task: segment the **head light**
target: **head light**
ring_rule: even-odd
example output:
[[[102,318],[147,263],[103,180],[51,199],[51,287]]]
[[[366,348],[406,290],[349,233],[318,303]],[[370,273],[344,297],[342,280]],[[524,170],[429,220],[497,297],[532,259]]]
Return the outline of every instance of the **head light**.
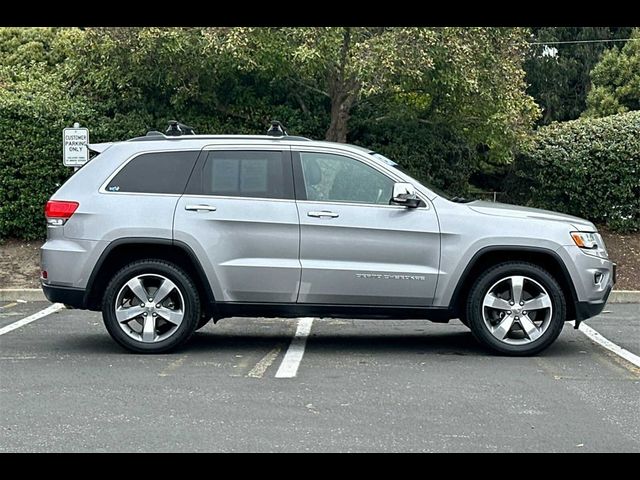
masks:
[[[586,254],[602,258],[608,258],[608,254],[602,238],[600,234],[593,232],[571,232],[571,236],[575,244]]]
[[[597,249],[598,245],[596,236],[594,233],[582,232],[571,232],[571,235],[576,245],[581,248],[586,249]]]

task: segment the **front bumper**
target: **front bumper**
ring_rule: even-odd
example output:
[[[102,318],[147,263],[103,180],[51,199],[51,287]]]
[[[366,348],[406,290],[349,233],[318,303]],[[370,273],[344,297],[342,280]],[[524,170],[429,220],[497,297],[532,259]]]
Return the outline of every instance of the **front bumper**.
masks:
[[[572,287],[572,300],[575,308],[573,314],[569,319],[575,318],[577,326],[581,321],[599,314],[603,309],[616,281],[616,264],[607,258],[587,254],[581,249],[575,245],[564,245],[556,251],[565,267],[565,274]]]
[[[578,328],[580,322],[582,321],[600,314],[603,310],[606,304],[612,289],[612,287],[609,287],[605,294],[604,298],[602,300],[593,302],[576,302],[576,328]]]
[[[578,328],[581,321],[582,321],[600,314],[603,310],[606,304],[614,285],[616,282],[617,264],[612,262],[611,277],[610,281],[605,291],[603,298],[595,301],[577,301],[575,305],[576,319],[575,328]]]

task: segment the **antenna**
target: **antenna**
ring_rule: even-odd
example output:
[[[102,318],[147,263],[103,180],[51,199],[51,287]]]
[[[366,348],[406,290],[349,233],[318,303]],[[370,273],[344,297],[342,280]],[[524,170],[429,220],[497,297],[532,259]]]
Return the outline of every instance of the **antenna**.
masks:
[[[285,129],[281,122],[280,122],[276,120],[271,120],[271,125],[267,132],[267,135],[270,136],[277,137],[288,136],[288,134]]]

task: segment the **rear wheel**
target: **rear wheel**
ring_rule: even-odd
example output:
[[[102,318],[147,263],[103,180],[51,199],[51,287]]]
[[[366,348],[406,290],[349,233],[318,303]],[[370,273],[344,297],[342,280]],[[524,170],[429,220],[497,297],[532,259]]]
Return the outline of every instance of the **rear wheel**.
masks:
[[[482,344],[499,353],[516,356],[533,355],[548,347],[558,337],[566,319],[566,303],[561,287],[550,273],[536,265],[524,262],[507,262],[491,268],[477,279],[471,289],[466,308],[466,319],[474,335]]]
[[[115,341],[130,351],[141,353],[163,353],[171,350],[186,342],[196,329],[200,316],[200,307],[197,289],[187,274],[176,265],[163,261],[150,259],[133,262],[122,269],[112,278],[105,292],[102,304],[103,320],[109,333]]]

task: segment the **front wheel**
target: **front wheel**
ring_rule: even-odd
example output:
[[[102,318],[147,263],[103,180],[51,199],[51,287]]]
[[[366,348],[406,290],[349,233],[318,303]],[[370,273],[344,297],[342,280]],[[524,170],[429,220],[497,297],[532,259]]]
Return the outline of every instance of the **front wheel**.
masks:
[[[479,277],[472,286],[466,306],[466,317],[473,334],[482,344],[499,353],[514,356],[535,355],[553,343],[560,333],[566,319],[566,302],[561,287],[550,273],[536,265],[525,262],[505,262],[491,268]]]
[[[212,317],[204,315],[202,315],[197,325],[196,330],[197,331],[205,327],[212,319]]]
[[[124,267],[113,277],[105,291],[102,304],[103,320],[109,333],[115,341],[130,351],[141,353],[163,353],[173,349],[186,342],[196,329],[200,316],[200,305],[197,289],[187,274],[176,265],[160,260],[149,259],[134,262]]]

